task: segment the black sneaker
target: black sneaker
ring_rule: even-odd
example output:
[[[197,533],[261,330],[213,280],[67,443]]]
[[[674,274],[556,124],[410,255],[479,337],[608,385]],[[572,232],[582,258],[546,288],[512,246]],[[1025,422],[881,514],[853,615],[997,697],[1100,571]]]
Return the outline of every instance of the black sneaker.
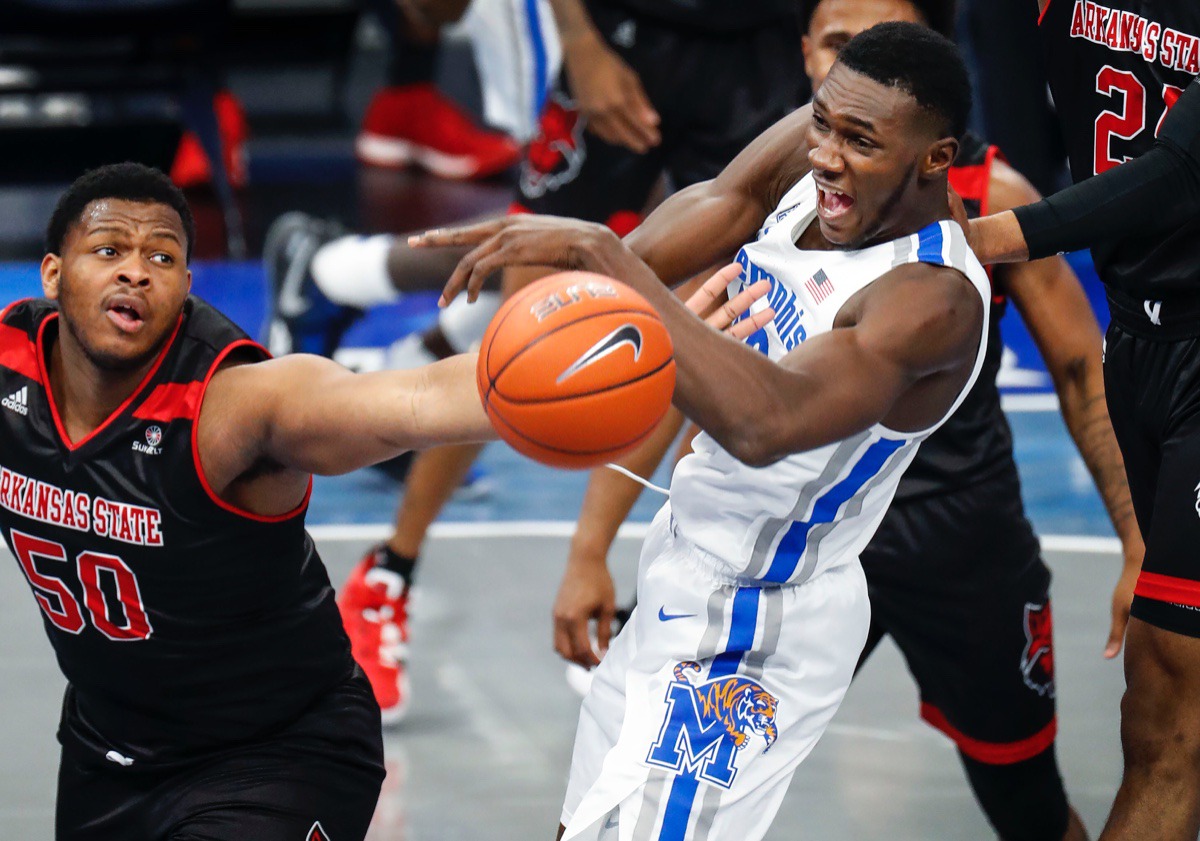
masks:
[[[320,246],[346,233],[337,222],[318,219],[300,212],[289,212],[275,220],[267,231],[263,251],[263,263],[269,291],[268,314],[264,340],[271,353],[277,356],[294,352],[315,354],[330,357],[339,345],[346,330],[363,314],[362,310],[337,304],[324,295],[313,280],[310,270],[313,257]]]

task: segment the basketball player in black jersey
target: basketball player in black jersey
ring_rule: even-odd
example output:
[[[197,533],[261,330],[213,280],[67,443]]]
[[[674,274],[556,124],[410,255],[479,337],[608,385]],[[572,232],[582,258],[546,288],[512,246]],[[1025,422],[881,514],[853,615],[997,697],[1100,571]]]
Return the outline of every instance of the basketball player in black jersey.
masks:
[[[1102,839],[1193,840],[1200,831],[1200,478],[1200,150],[1200,4],[1185,0],[1040,0],[1040,33],[1046,50],[1048,76],[1065,133],[1075,185],[1040,203],[984,219],[971,228],[983,260],[1016,260],[1089,246],[1106,287],[1112,319],[1106,338],[1105,374],[1109,411],[1125,460],[1135,510],[1147,549],[1132,605],[1125,660],[1127,687],[1122,703],[1123,779]]]
[[[52,216],[41,273],[46,299],[11,303],[0,318],[0,530],[31,585],[68,686],[59,733],[62,749],[56,822],[58,839],[241,839],[299,841],[363,839],[384,776],[379,712],[368,683],[352,659],[324,567],[303,527],[312,474],[344,472],[432,442],[484,440],[493,436],[475,390],[471,357],[459,357],[419,371],[357,376],[321,357],[297,356],[273,360],[220,313],[189,295],[193,222],[183,195],[159,171],[124,163],[87,173],[67,190]]]
[[[1083,827],[1069,807],[1054,752],[1056,725],[1049,573],[1023,509],[1009,426],[1001,409],[997,384],[1002,348],[999,324],[1010,296],[1028,324],[1056,383],[1066,423],[1091,470],[1125,547],[1126,563],[1115,595],[1107,657],[1118,653],[1143,548],[1133,517],[1121,460],[1104,407],[1100,360],[1100,332],[1079,283],[1061,257],[999,269],[993,275],[995,293],[986,365],[967,399],[947,423],[925,442],[902,479],[891,508],[861,559],[872,600],[872,626],[864,661],[883,636],[893,636],[920,688],[921,717],[953,739],[976,797],[1000,838],[1045,841],[1083,837]],[[555,645],[563,656],[588,667],[598,662],[588,635],[592,619],[604,647],[616,603],[606,555],[620,525],[638,496],[641,487],[613,471],[599,470],[592,474],[555,609]],[[814,89],[819,87],[841,46],[860,31],[890,19],[933,24],[944,4],[889,0],[814,0],[804,5],[806,67]],[[1038,193],[985,142],[968,134],[949,175],[972,215],[1036,201]],[[657,441],[621,463],[644,476],[652,472],[678,429],[678,423],[656,435]]]
[[[220,313],[189,294],[193,221],[185,200],[164,174],[137,164],[120,164],[86,173],[64,193],[50,221],[41,273],[46,299],[15,302],[0,317],[0,497],[0,530],[29,582],[68,685],[59,732],[62,748],[55,836],[62,841],[174,840],[339,841],[364,838],[383,778],[379,706],[351,653],[326,572],[303,525],[313,473],[344,473],[418,446],[494,439],[475,386],[473,353],[415,370],[356,375],[323,357],[296,355],[274,360]]]

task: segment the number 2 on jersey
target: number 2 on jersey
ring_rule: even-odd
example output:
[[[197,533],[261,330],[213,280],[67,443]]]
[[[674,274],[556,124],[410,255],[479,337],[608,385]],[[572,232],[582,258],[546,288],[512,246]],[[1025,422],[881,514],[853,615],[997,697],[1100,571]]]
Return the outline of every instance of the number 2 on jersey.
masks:
[[[142,640],[150,637],[152,629],[142,602],[136,577],[122,559],[114,555],[88,551],[80,553],[72,570],[64,545],[11,529],[9,543],[34,591],[35,598],[50,621],[58,628],[72,634],[80,634],[86,624],[78,601],[67,586],[63,575],[50,575],[37,569],[36,558],[63,564],[62,573],[74,572],[82,587],[85,605],[95,628],[113,641]],[[106,577],[110,579],[124,614],[120,616],[105,596],[101,582]]]
[[[1106,65],[1096,75],[1096,92],[1114,100],[1119,93],[1121,98],[1119,110],[1104,110],[1095,119],[1094,165],[1093,174],[1098,175],[1126,161],[1127,157],[1115,158],[1110,150],[1113,136],[1126,140],[1132,140],[1146,128],[1147,113],[1146,88],[1134,73]],[[1182,88],[1164,84],[1162,94],[1164,107],[1154,131],[1156,137],[1167,113],[1182,93]]]

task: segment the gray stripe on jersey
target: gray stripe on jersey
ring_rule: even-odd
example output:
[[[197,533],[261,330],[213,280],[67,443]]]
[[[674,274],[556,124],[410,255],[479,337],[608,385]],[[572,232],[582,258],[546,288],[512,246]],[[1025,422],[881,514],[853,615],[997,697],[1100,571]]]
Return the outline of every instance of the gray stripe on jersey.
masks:
[[[888,479],[904,460],[910,445],[905,445],[894,452],[883,468],[870,480],[845,504],[840,515],[832,522],[819,525],[810,532],[807,543],[805,560],[800,574],[788,583],[799,584],[807,581],[817,566],[822,541],[840,522],[860,514],[865,500],[872,490]]]
[[[725,586],[715,590],[710,596],[707,605],[707,626],[697,650],[697,659],[702,661],[715,657],[718,652],[718,647],[723,636],[726,608],[732,600],[737,588],[731,586]]]
[[[721,789],[716,786],[706,786],[701,808],[696,821],[693,834],[689,837],[694,841],[707,841],[721,800]]]
[[[892,269],[909,262],[913,251],[912,244],[912,236],[906,236],[898,239],[894,241],[894,254],[892,264]]]
[[[769,560],[770,550],[782,530],[805,514],[817,494],[826,490],[828,485],[839,475],[860,446],[870,435],[868,430],[840,443],[832,456],[818,477],[804,486],[799,495],[797,502],[786,518],[770,518],[765,522],[755,543],[745,575],[750,578],[757,578],[764,572]]]
[[[776,653],[780,637],[782,624],[784,589],[780,587],[765,587],[759,590],[763,613],[763,630],[761,643],[745,656],[743,673],[757,680],[761,680],[766,660]]]
[[[947,225],[949,232],[949,236],[950,246],[949,251],[950,265],[961,272],[965,273],[967,269],[967,245],[966,238],[956,226]]]
[[[675,776],[664,769],[654,768],[649,771],[648,778],[643,788],[642,803],[633,834],[633,841],[650,841],[656,824],[662,800],[663,791],[666,781]]]

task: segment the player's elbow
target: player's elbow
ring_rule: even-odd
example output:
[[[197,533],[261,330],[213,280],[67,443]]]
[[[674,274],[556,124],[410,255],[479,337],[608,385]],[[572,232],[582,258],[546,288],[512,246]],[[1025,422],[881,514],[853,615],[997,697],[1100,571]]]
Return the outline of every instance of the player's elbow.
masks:
[[[730,435],[727,443],[723,444],[726,450],[739,461],[748,466],[756,468],[768,467],[791,454],[789,447],[784,441],[773,424],[762,422],[748,422],[739,425]]]

